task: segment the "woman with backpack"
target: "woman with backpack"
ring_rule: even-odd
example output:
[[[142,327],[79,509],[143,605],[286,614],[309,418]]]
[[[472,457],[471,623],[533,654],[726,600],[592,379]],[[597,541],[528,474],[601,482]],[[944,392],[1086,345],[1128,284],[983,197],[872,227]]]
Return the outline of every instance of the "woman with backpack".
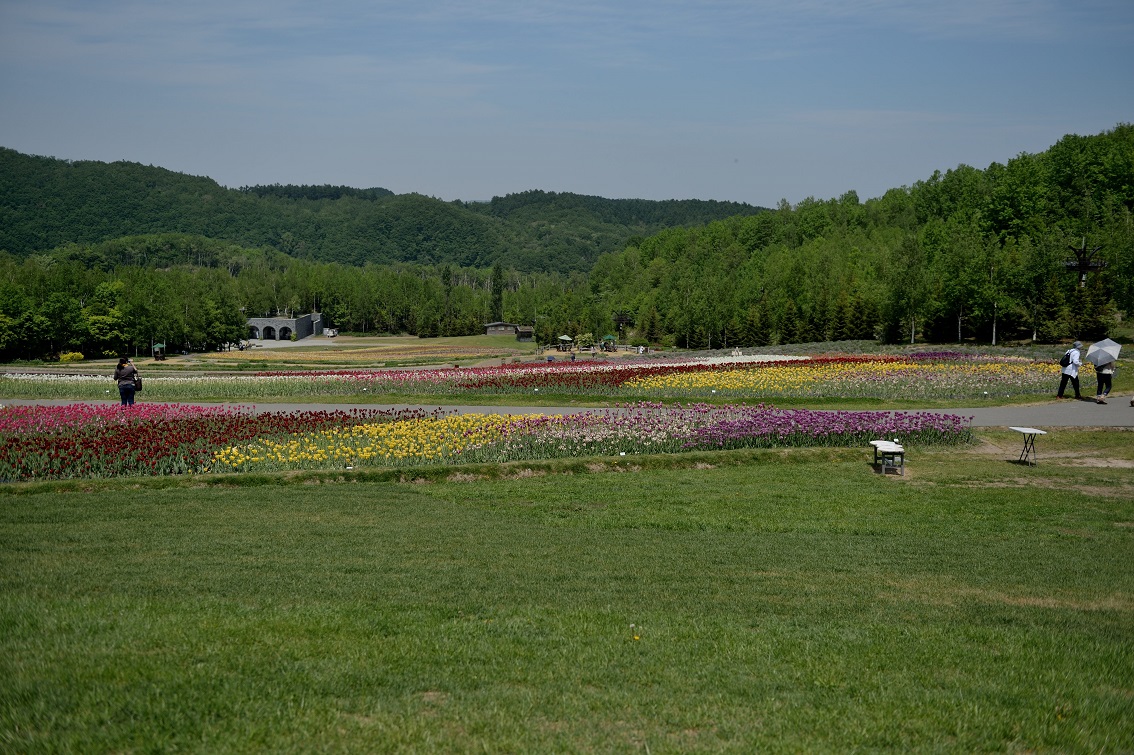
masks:
[[[127,357],[121,357],[112,377],[118,386],[122,406],[129,406],[135,403],[136,384],[140,381],[140,376],[137,370]]]
[[[1072,348],[1068,350],[1060,361],[1062,367],[1060,385],[1056,398],[1064,399],[1064,391],[1069,380],[1072,384],[1076,399],[1081,399],[1078,371],[1081,364],[1081,354],[1082,342],[1075,341]]]

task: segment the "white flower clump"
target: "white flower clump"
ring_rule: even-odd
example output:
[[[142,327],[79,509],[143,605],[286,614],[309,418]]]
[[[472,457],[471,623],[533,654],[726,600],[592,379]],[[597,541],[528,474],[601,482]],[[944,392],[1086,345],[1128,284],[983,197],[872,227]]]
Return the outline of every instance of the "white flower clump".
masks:
[[[90,375],[52,374],[44,373],[5,373],[2,377],[6,379],[33,382],[44,382],[48,381],[57,382],[106,382],[112,379],[110,376]]]

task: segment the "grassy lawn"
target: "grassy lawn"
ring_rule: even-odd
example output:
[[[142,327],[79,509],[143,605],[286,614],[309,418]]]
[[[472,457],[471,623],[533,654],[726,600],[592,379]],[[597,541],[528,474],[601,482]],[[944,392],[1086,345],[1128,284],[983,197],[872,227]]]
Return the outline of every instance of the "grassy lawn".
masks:
[[[905,478],[879,477],[866,464],[867,451],[833,449],[706,454],[624,461],[638,472],[618,472],[610,459],[425,472],[416,483],[337,475],[260,476],[230,488],[231,480],[121,481],[2,489],[0,499],[0,751],[545,751],[600,752],[907,750],[938,751],[1130,751],[1134,746],[1134,455],[1129,433],[1063,432],[1045,436],[1040,467],[1015,466],[1018,435],[990,432],[973,449],[916,452]]]

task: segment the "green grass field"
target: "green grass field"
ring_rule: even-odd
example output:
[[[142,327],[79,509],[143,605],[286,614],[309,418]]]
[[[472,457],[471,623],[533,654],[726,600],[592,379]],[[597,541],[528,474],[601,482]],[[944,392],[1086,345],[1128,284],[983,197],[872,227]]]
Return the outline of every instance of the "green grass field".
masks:
[[[815,449],[644,457],[620,472],[610,459],[412,472],[402,482],[330,473],[229,479],[89,482],[0,488],[0,750],[13,752],[250,751],[648,752],[953,751],[1120,752],[1134,749],[1134,450],[1129,434],[1058,431],[1046,436],[1040,467],[1017,466],[1015,433],[988,431],[972,449],[915,452],[905,479],[874,474],[862,449]]]

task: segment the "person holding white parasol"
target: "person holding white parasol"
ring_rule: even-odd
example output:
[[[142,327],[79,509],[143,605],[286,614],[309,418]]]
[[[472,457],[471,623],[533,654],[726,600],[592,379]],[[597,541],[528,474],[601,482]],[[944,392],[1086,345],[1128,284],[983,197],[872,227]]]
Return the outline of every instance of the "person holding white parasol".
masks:
[[[1111,390],[1113,377],[1116,367],[1116,363],[1121,350],[1121,345],[1110,339],[1105,339],[1090,345],[1085,359],[1095,365],[1097,379],[1096,404],[1107,404],[1106,398]]]

